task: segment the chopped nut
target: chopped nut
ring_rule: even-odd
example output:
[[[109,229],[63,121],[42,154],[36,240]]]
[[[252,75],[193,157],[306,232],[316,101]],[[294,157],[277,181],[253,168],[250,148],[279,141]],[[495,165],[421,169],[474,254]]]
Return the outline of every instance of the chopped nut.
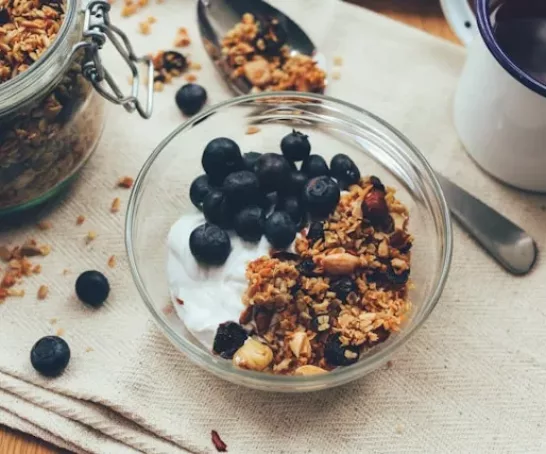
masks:
[[[332,254],[324,256],[321,260],[321,264],[324,269],[325,273],[333,275],[347,275],[353,273],[360,264],[360,260],[353,255],[346,253],[341,253],[337,254]]]
[[[249,126],[246,131],[247,136],[248,135],[252,135],[257,133],[261,131],[259,127],[255,126]]]
[[[45,220],[43,220],[38,223],[38,228],[41,230],[47,230],[51,229],[52,225],[51,221]]]
[[[42,268],[41,264],[37,264],[32,268],[32,272],[35,274],[40,274],[42,269]]]
[[[258,371],[265,370],[273,360],[273,352],[268,346],[257,341],[255,339],[249,338],[235,354],[233,357],[233,364],[238,367]]]
[[[154,91],[157,92],[162,92],[164,88],[164,84],[162,82],[158,81],[157,81],[155,82],[154,83]]]
[[[117,197],[113,199],[110,210],[112,213],[116,213],[120,211],[121,203],[121,201],[119,197]]]
[[[147,21],[150,24],[156,23],[157,21],[156,17],[152,16],[148,16]]]
[[[58,321],[58,319],[56,318],[51,318],[49,321],[49,322],[51,325],[55,325]]]
[[[177,33],[174,42],[174,46],[177,47],[185,47],[191,44],[191,40],[190,40],[186,27],[182,27],[177,30]]]
[[[268,62],[264,59],[257,59],[244,64],[244,71],[245,77],[249,80],[251,84],[258,87],[263,86],[267,84],[271,81],[271,75]]]
[[[85,220],[85,216],[81,215],[79,215],[76,220],[76,225],[81,225],[83,224]]]
[[[151,32],[151,26],[149,22],[145,21],[146,22],[140,22],[138,25],[140,34],[149,35]]]
[[[25,291],[22,289],[17,289],[9,288],[8,290],[7,288],[7,293],[9,296],[18,297],[22,297],[25,295]]]
[[[91,347],[87,347],[85,350],[85,353],[93,352],[95,350]]]
[[[399,258],[395,258],[391,260],[391,264],[394,270],[399,272],[404,271],[409,269],[409,266],[407,262]]]
[[[324,374],[328,372],[326,370],[316,366],[310,365],[305,365],[299,367],[295,370],[294,375],[301,376],[306,376]]]
[[[333,61],[335,66],[341,66],[343,63],[343,58],[339,56],[335,56]]]
[[[94,231],[89,231],[87,234],[86,239],[86,243],[88,244],[94,240],[96,239],[97,235],[98,234]]]
[[[47,245],[43,245],[39,247],[40,255],[45,256],[49,255],[49,254],[51,251],[51,246]]]
[[[192,83],[196,81],[197,81],[197,76],[193,74],[187,74],[184,78],[187,82]]]
[[[128,189],[131,188],[134,182],[134,180],[132,177],[128,176],[123,176],[118,180],[118,184],[116,184],[120,187]]]
[[[385,258],[389,257],[389,248],[388,241],[387,239],[383,239],[379,245],[377,251],[377,255],[382,258]]]
[[[290,348],[296,357],[297,359],[301,356],[309,356],[311,353],[311,346],[308,338],[305,332],[296,332],[292,337],[289,344]]]
[[[48,286],[45,285],[41,285],[38,290],[37,295],[38,299],[42,300],[46,298],[49,292],[49,290]]]
[[[59,328],[58,330],[57,328],[56,335],[59,336],[63,336],[65,334],[65,330],[63,328]]]
[[[109,257],[108,261],[108,265],[110,268],[114,268],[116,264],[116,257],[117,256],[113,255]]]
[[[199,63],[195,62],[191,62],[189,67],[190,67],[191,70],[200,70],[202,69],[202,65]]]

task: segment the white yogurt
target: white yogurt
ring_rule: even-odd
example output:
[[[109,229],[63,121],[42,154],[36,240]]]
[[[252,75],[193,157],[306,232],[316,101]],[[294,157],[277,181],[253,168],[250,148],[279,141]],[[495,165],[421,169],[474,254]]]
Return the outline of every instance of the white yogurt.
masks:
[[[248,285],[245,275],[246,267],[249,262],[269,253],[270,245],[264,237],[256,244],[242,241],[236,234],[230,234],[232,250],[225,264],[218,267],[206,267],[197,263],[189,248],[189,238],[192,231],[205,222],[204,216],[200,213],[182,216],[171,228],[168,238],[168,256],[167,269],[170,293],[177,312],[187,328],[206,348],[211,350],[218,325],[227,321],[238,321],[243,308],[242,297]],[[183,305],[176,303],[176,297],[184,301]]]

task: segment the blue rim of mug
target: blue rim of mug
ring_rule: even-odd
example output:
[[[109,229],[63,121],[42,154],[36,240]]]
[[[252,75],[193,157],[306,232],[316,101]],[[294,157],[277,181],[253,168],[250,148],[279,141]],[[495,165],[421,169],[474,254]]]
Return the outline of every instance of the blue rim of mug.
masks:
[[[493,32],[490,13],[489,2],[486,0],[476,0],[477,20],[479,29],[486,45],[490,51],[502,67],[506,70],[518,81],[528,88],[546,98],[546,85],[542,84],[537,80],[529,75],[513,62],[505,52],[499,46]]]

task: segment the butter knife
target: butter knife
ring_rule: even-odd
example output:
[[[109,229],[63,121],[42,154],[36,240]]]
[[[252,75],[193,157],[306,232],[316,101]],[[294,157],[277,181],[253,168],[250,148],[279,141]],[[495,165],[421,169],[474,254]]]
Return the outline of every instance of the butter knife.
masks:
[[[523,230],[511,221],[458,186],[440,174],[436,174],[451,212],[454,217],[477,241],[485,250],[507,270],[516,275],[523,275],[530,271],[536,261],[538,251],[535,241]]]

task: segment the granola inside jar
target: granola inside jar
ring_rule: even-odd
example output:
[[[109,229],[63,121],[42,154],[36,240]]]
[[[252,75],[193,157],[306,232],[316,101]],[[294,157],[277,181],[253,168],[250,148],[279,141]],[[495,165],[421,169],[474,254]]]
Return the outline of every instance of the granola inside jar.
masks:
[[[96,90],[97,72],[89,71],[89,60],[94,64],[101,61],[94,56],[105,40],[97,44],[86,31],[92,12],[81,5],[81,0],[0,0],[0,216],[22,210],[41,203],[56,194],[70,182],[93,152],[99,140],[104,124],[104,100],[100,89]],[[103,9],[105,2],[91,1]],[[130,110],[126,102],[118,102]]]

